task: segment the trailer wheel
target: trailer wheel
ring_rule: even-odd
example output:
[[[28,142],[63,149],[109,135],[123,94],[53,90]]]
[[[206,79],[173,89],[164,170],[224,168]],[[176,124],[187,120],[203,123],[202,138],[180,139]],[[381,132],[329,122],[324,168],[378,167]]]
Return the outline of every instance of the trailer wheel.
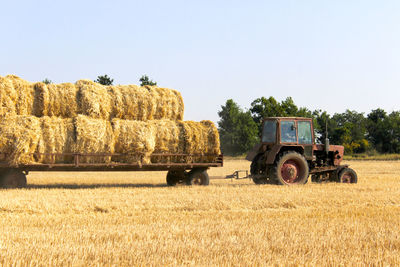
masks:
[[[339,173],[338,177],[338,181],[341,183],[357,183],[358,179],[356,172],[352,169],[350,168],[343,168]]]
[[[303,156],[296,152],[290,151],[285,153],[276,161],[274,170],[273,174],[275,179],[278,184],[283,185],[305,184],[307,182],[309,174],[309,168],[307,162]]]
[[[26,187],[27,183],[26,175],[22,172],[22,171],[13,169],[6,172],[2,175],[0,183],[2,188],[21,188]]]
[[[185,179],[186,174],[184,170],[169,170],[166,177],[167,185],[171,186],[175,186],[177,184],[182,183],[186,180]]]
[[[187,176],[186,180],[186,184],[189,185],[201,185],[206,186],[204,185],[209,185],[209,177],[206,169],[192,169]]]

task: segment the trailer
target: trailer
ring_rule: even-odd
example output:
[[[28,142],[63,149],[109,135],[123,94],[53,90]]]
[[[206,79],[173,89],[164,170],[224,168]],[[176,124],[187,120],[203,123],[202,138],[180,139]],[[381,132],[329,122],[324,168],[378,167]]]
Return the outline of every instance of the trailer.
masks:
[[[29,154],[35,157],[47,156],[54,159],[53,163],[37,163],[21,164],[17,166],[12,166],[7,163],[8,153],[0,153],[0,186],[4,188],[22,188],[27,186],[27,180],[26,176],[31,172],[35,171],[42,172],[56,171],[69,172],[79,172],[96,171],[100,172],[117,171],[167,171],[166,179],[167,185],[174,186],[178,184],[195,185],[209,185],[209,179],[207,170],[212,167],[223,167],[223,155],[197,154],[180,154],[172,153],[152,154],[150,163],[123,163],[110,161],[109,163],[87,163],[88,159],[102,158],[109,157],[109,158],[125,156],[132,156],[132,154],[127,154],[85,153],[35,153]],[[72,158],[71,162],[65,163],[55,163],[56,156],[68,156]]]

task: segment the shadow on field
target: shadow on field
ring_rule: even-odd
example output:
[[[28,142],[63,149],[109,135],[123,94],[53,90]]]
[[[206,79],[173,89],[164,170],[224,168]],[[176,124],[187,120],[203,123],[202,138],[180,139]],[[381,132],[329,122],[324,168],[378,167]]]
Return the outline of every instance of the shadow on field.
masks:
[[[168,185],[164,184],[136,184],[126,183],[124,184],[45,184],[37,185],[33,184],[27,185],[26,189],[86,189],[107,188],[159,188],[168,187]]]

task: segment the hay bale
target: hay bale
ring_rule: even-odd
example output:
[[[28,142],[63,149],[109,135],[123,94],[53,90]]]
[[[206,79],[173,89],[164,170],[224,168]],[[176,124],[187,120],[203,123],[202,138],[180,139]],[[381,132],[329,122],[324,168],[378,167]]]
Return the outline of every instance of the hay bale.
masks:
[[[11,114],[16,114],[16,108],[15,103],[17,102],[18,96],[18,95],[13,86],[12,82],[9,78],[0,76],[0,118]]]
[[[182,120],[184,113],[184,106],[183,99],[181,95],[178,91],[170,89],[164,88],[146,86],[150,93],[154,99],[154,103],[156,106],[154,116],[153,114],[152,119],[159,120],[163,119],[178,120]]]
[[[79,112],[78,107],[78,89],[75,85],[70,83],[54,84],[49,84],[47,85],[41,82],[39,82],[34,84],[35,91],[34,110],[34,115],[39,117],[44,116],[56,116],[64,118],[72,118],[76,116]]]
[[[78,80],[75,85],[78,89],[78,97],[77,95],[79,109],[81,114],[94,118],[97,118],[109,120],[111,118],[110,114],[112,110],[110,94],[109,96],[108,92],[107,87],[101,85],[101,84],[94,82],[90,80]]]
[[[49,117],[45,116],[45,117],[40,118],[41,124],[41,136],[39,140],[38,146],[36,151],[39,153],[55,153],[59,154],[64,153],[73,153],[75,146],[75,128],[73,120],[69,118],[65,119],[56,117]],[[63,156],[65,155],[58,155],[54,156],[46,155],[42,155],[35,158],[36,162],[45,163],[49,164],[52,163],[73,163],[73,156],[71,155]]]
[[[131,120],[140,120],[145,121],[154,119],[158,120],[162,119],[179,120],[183,119],[184,106],[182,97],[179,92],[169,89],[149,86],[141,87],[134,85],[119,85],[117,86],[108,86],[108,92],[110,96],[112,108],[111,109],[111,117],[115,118]]]
[[[145,164],[150,163],[150,155],[153,153],[155,145],[155,138],[154,129],[149,123],[141,121],[113,119],[112,124],[115,141],[115,153],[127,154],[126,155],[113,157],[113,161],[126,163]]]
[[[31,83],[13,75],[9,75],[5,77],[0,77],[0,116],[7,114],[46,116],[56,116],[66,118],[72,118],[79,114],[85,115],[93,118],[110,119],[114,118],[145,121],[154,119],[159,120],[165,119],[176,120],[183,120],[184,106],[182,97],[180,93],[171,89],[148,86],[142,87],[132,85],[104,86],[90,80],[80,80],[75,83],[51,84],[47,85],[41,82],[35,83]]]
[[[17,166],[21,164],[30,164],[35,162],[34,156],[30,153],[35,153],[41,134],[41,130],[40,119],[34,116],[18,115],[10,115],[0,120],[0,153],[8,153],[6,160],[10,166]]]
[[[31,115],[33,114],[34,92],[34,84],[24,80],[14,75],[7,75],[6,78],[10,80],[17,96],[17,98],[15,101],[15,111],[17,115]]]
[[[183,154],[185,145],[184,146],[183,130],[180,124],[174,121],[168,120],[151,120],[153,121],[148,121],[148,125],[154,129],[155,137],[155,145],[154,154]],[[182,158],[178,156],[163,156],[159,157],[155,156],[152,156],[152,163],[173,162],[182,162]]]
[[[219,133],[217,128],[213,122],[208,120],[204,120],[200,122],[200,123],[205,131],[207,132],[207,138],[206,142],[207,142],[205,146],[206,148],[205,152],[206,154],[219,155],[221,154],[220,147],[220,142]]]
[[[133,120],[140,120],[145,121],[150,120],[154,111],[154,106],[152,102],[153,101],[147,89],[134,85],[119,85],[117,86],[108,86],[108,92],[111,98],[112,108],[111,117],[115,118]]]
[[[198,155],[192,157],[191,160],[198,162],[204,162],[211,161],[215,156],[202,156],[207,154],[212,155],[220,155],[220,148],[219,135],[216,127],[213,122],[209,121],[193,122],[195,121],[185,121],[180,123],[183,130],[184,150],[185,154],[189,154]]]
[[[73,152],[80,153],[84,153],[88,154],[92,153],[103,154],[109,154],[114,153],[114,137],[113,132],[110,121],[106,120],[90,118],[89,116],[79,115],[74,119],[74,123],[76,132],[76,144]],[[109,163],[111,160],[111,156],[106,156],[102,157],[82,157],[79,162],[86,163]]]

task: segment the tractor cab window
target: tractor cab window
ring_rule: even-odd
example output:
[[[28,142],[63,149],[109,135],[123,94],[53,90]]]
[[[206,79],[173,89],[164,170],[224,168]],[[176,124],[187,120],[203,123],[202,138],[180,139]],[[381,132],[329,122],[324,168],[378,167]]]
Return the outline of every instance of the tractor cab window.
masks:
[[[311,126],[311,122],[309,121],[298,121],[298,136],[299,144],[312,144],[312,139]]]
[[[264,122],[262,138],[262,142],[269,143],[275,143],[276,141],[276,121],[266,121]]]
[[[296,132],[295,122],[293,121],[282,121],[281,124],[281,142],[284,143],[297,143]]]

